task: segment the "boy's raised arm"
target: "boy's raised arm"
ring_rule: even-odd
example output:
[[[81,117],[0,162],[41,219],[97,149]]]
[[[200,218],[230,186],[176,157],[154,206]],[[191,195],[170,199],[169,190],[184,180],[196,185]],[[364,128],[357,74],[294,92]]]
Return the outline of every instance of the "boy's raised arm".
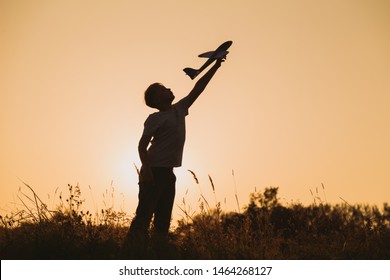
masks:
[[[218,69],[221,65],[221,63],[226,59],[224,58],[220,58],[222,59],[217,59],[216,63],[210,68],[208,72],[201,77],[196,83],[194,87],[188,95],[184,98],[186,101],[188,105],[189,108],[204,90]]]

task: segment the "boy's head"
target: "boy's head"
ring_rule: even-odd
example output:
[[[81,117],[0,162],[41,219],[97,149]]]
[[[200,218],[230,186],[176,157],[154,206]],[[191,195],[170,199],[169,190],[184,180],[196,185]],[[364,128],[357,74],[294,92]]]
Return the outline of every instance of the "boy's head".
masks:
[[[145,102],[147,106],[161,110],[161,109],[166,108],[166,107],[171,105],[175,97],[170,89],[165,87],[165,86],[160,83],[152,83],[146,90],[144,96]]]

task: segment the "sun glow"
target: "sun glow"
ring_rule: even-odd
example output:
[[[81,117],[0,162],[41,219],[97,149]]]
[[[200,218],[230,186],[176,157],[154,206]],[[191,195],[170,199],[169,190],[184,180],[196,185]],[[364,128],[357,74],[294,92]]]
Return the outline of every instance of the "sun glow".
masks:
[[[388,184],[388,167],[390,163],[390,115],[389,111],[390,41],[388,34],[390,4],[385,1],[300,1],[300,6],[286,0],[283,5],[259,0],[241,4],[237,1],[215,1],[194,5],[187,1],[154,1],[153,8],[141,1],[53,1],[38,3],[26,1],[0,1],[0,92],[0,170],[0,206],[14,202],[21,179],[34,187],[42,197],[53,193],[56,188],[78,183],[83,193],[88,193],[90,185],[98,204],[106,189],[114,186],[116,195],[123,194],[128,212],[134,212],[137,203],[138,179],[133,163],[140,167],[137,148],[145,119],[152,112],[142,101],[143,92],[150,83],[158,81],[173,89],[178,99],[192,89],[195,82],[184,75],[183,68],[201,65],[203,61],[197,54],[214,49],[224,41],[234,41],[227,59],[204,93],[191,108],[187,123],[187,134],[182,167],[177,169],[177,204],[183,196],[192,197],[196,208],[200,188],[214,201],[208,175],[214,179],[216,197],[223,205],[225,197],[231,208],[235,208],[234,187],[231,170],[236,170],[237,191],[243,205],[255,187],[279,186],[281,197],[310,204],[312,198],[308,189],[325,184],[328,202],[340,203],[340,196],[352,203],[381,203],[390,196]],[[188,170],[193,170],[201,180],[198,187]]]

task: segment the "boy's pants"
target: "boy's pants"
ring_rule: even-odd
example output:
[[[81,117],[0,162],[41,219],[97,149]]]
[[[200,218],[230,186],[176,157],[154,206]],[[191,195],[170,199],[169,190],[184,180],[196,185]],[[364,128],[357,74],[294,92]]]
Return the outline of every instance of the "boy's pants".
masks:
[[[154,184],[147,185],[139,183],[139,201],[135,216],[130,226],[126,241],[132,243],[132,244],[137,243],[137,245],[144,246],[146,243],[150,222],[154,213],[154,224],[153,238],[156,243],[164,242],[167,236],[169,230],[173,205],[175,194],[175,186],[176,178],[173,172],[173,168],[157,167],[152,167],[152,171],[154,178]]]

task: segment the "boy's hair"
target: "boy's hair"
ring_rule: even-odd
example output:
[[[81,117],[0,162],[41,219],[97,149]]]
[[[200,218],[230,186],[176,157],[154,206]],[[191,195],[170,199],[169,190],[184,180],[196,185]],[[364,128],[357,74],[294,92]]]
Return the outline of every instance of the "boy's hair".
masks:
[[[160,83],[153,83],[147,88],[144,95],[144,99],[147,106],[158,109],[157,107],[158,107],[157,101],[155,97],[156,93],[160,92],[163,85]]]

